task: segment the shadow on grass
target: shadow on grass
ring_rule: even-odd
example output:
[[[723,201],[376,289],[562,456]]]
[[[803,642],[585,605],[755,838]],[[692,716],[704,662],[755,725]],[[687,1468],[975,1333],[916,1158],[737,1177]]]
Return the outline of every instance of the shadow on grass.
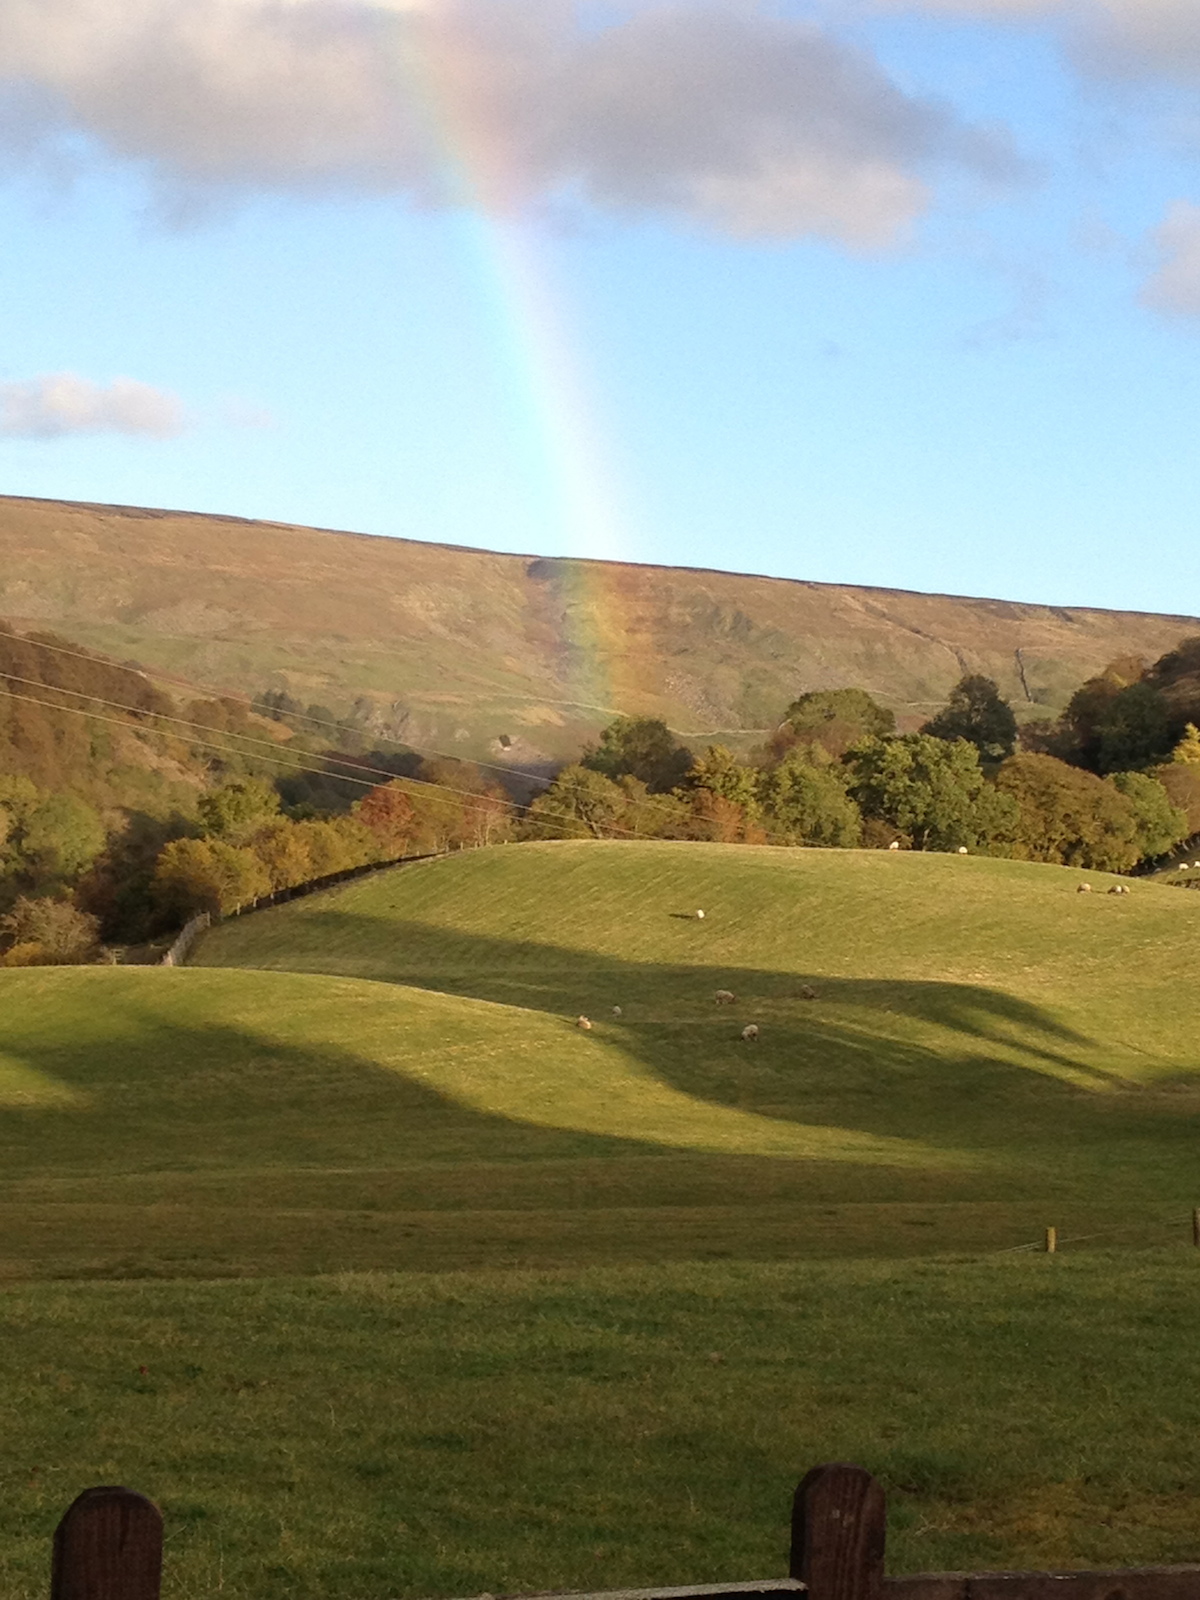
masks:
[[[329,909],[305,918],[303,940],[270,967],[369,978],[574,1018],[582,1012],[646,1071],[690,1095],[772,1117],[915,1140],[942,1148],[1008,1149],[1021,1140],[1053,1146],[1090,1131],[1113,1132],[1104,1107],[1112,1091],[1135,1086],[1099,1061],[1101,1046],[1033,1004],[984,986],[930,981],[844,979],[713,965],[661,966],[403,922],[388,923],[385,940],[378,921]],[[753,1019],[762,1031],[756,1047],[741,1043],[740,1028]],[[715,1007],[715,989],[731,989],[740,997],[736,1007]],[[1129,1130],[1136,1115],[1123,1095]],[[1147,1109],[1147,1132],[1161,1120]]]

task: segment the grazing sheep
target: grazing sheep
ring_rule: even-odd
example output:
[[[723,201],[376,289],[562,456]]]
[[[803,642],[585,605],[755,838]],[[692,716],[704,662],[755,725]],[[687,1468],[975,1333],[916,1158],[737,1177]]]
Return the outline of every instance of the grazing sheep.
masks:
[[[731,991],[724,989],[719,989],[715,995],[715,999],[718,1006],[735,1004],[736,1000],[736,995]]]
[[[585,1015],[581,1015],[577,1018],[576,1025],[580,1030],[589,1031],[592,1029],[592,1023]]]
[[[1077,893],[1091,893],[1092,889],[1090,883],[1080,883],[1077,887]]]
[[[805,1000],[815,1000],[817,996],[816,990],[810,985],[805,984],[800,986],[798,993],[799,997]]]
[[[898,840],[892,840],[887,848],[892,851],[898,851],[900,848],[900,844]]]
[[[705,912],[701,909],[696,911],[695,914],[696,919],[700,920],[704,920],[705,916]]]
[[[740,1035],[741,1040],[745,1042],[757,1042],[759,1035],[759,1029],[756,1024],[750,1023],[743,1028]]]
[[[612,1009],[612,1014],[615,1019],[619,1019],[622,1017],[623,1013],[622,1009],[620,1005],[614,1005]]]
[[[960,855],[967,855],[969,852],[968,847],[964,846],[959,846],[957,852]]]

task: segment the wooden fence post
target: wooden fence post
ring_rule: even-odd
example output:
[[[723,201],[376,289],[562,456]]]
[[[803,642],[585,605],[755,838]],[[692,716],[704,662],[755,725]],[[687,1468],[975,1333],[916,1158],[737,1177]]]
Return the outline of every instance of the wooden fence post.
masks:
[[[55,1531],[50,1600],[159,1600],[162,1562],[162,1518],[156,1506],[142,1495],[120,1487],[98,1487],[84,1491],[67,1510]]]
[[[830,1464],[812,1469],[801,1482],[795,1494],[792,1529],[791,1576],[805,1583],[811,1600],[881,1600],[886,1532],[886,1503],[882,1487],[866,1470],[852,1465]]]
[[[1045,1244],[1044,1248],[1046,1253],[1056,1253],[1057,1247],[1057,1231],[1055,1227],[1047,1227],[1045,1231]]]

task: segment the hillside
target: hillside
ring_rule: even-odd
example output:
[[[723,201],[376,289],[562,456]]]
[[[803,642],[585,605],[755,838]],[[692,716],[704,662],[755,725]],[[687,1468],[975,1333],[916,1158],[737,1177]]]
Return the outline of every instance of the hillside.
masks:
[[[50,626],[84,644],[220,690],[252,693],[271,686],[342,711],[361,696],[371,703],[377,733],[524,767],[572,755],[615,711],[656,715],[695,740],[718,732],[731,743],[751,743],[799,692],[857,684],[913,720],[929,715],[964,671],[984,671],[1028,715],[1056,712],[1079,682],[1121,654],[1157,658],[1200,627],[1198,619],[1034,605],[782,580],[718,572],[532,557],[184,513],[0,497],[0,617],[18,628]]]
[[[1163,1220],[1192,1205],[1200,1080],[1189,1014],[1178,1002],[1193,971],[1200,896],[1143,884],[1131,896],[1075,895],[1079,872],[977,858],[671,844],[509,845],[415,865],[217,927],[188,970],[50,969],[0,972],[0,1273],[153,1275],[519,1265],[912,1253],[1019,1246],[1052,1220],[1069,1233],[1129,1227],[1128,1241],[1158,1242]],[[737,1037],[748,1019],[762,1026],[757,1046]],[[716,987],[737,991],[735,1007],[714,1005]],[[1112,977],[1137,966],[1136,995]]]

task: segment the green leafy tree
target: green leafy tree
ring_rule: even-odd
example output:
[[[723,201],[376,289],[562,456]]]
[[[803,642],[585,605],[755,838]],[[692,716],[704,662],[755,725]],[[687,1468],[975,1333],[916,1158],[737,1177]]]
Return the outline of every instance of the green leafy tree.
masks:
[[[1187,820],[1187,837],[1200,834],[1200,766],[1187,762],[1173,761],[1152,769],[1152,775],[1160,783],[1173,805],[1183,812]]]
[[[870,739],[854,749],[847,759],[852,776],[850,790],[864,816],[888,826],[921,850],[986,849],[1005,838],[1016,814],[1012,800],[999,793],[980,768],[978,750],[965,740],[947,742],[922,732],[891,739]]]
[[[1058,863],[1095,870],[1125,871],[1139,860],[1138,823],[1134,804],[1112,784],[1089,772],[1043,754],[1021,752],[1002,764],[995,783],[1018,809],[1008,849],[1015,858]]]
[[[1140,682],[1124,687],[1114,696],[1096,722],[1094,746],[1095,769],[1102,774],[1141,768],[1161,762],[1172,750],[1172,734],[1169,708],[1161,692],[1152,683]]]
[[[813,760],[809,752],[801,747],[763,775],[758,788],[760,808],[771,842],[817,846],[851,848],[860,844],[862,833],[862,814],[847,790],[850,774],[840,765]]]
[[[795,747],[819,745],[833,757],[840,758],[850,749],[867,738],[888,736],[895,731],[895,714],[880,705],[865,691],[858,687],[807,692],[789,705],[781,725],[769,744],[770,759],[781,760]]]
[[[245,844],[257,832],[280,814],[280,798],[272,784],[262,777],[246,777],[233,779],[210,790],[199,797],[198,810],[205,833],[235,845]]]
[[[1185,727],[1181,736],[1171,754],[1171,762],[1200,767],[1200,730],[1194,723],[1188,722]]]
[[[523,833],[528,838],[603,838],[617,836],[628,797],[617,783],[591,768],[576,764],[563,769],[546,791],[533,802],[527,810]]]
[[[663,721],[655,718],[622,716],[617,718],[602,731],[598,745],[587,747],[581,759],[581,765],[614,781],[624,776],[631,776],[643,782],[651,793],[666,793],[683,781],[693,764],[691,752],[679,744]]]
[[[688,775],[687,784],[690,789],[704,790],[720,796],[741,808],[747,817],[754,818],[758,813],[758,788],[761,774],[759,768],[740,762],[724,745],[710,745],[703,756],[697,759]]]
[[[982,760],[990,762],[1002,761],[1014,752],[1017,733],[1016,718],[1009,703],[1002,698],[995,682],[983,674],[964,675],[951,691],[947,705],[923,727],[924,733],[943,740],[963,739],[975,746]]]
[[[1109,781],[1131,803],[1135,816],[1137,849],[1141,858],[1151,860],[1164,855],[1191,834],[1188,813],[1173,803],[1165,787],[1152,774],[1132,771],[1113,774]]]
[[[101,818],[92,807],[67,791],[41,797],[25,816],[21,849],[26,870],[33,882],[40,886],[72,882],[96,860],[106,845],[107,833]]]

